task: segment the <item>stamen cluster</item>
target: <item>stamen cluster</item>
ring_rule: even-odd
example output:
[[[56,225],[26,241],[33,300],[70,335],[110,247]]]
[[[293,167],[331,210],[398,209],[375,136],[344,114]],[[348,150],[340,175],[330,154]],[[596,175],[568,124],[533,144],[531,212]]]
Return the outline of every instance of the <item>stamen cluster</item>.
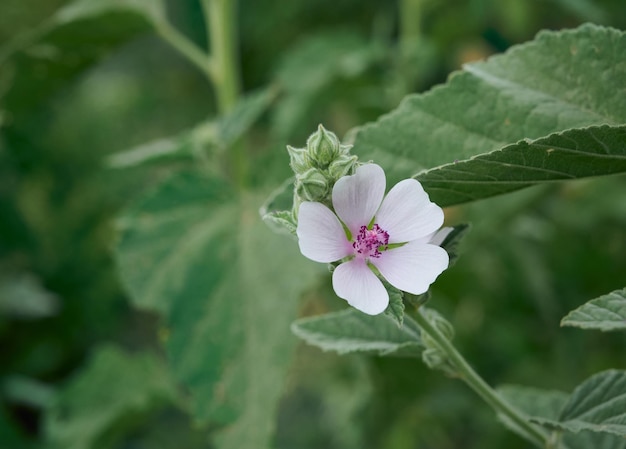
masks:
[[[378,258],[382,255],[381,250],[387,250],[390,235],[377,224],[374,224],[371,230],[366,227],[368,226],[361,226],[360,230],[353,245],[353,247],[357,253],[367,258]]]

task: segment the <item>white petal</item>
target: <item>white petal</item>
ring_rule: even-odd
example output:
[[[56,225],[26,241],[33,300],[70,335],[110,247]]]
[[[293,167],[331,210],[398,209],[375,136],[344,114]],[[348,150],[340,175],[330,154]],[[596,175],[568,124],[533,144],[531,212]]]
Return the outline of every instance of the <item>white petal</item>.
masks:
[[[387,292],[382,283],[367,265],[363,259],[355,258],[348,262],[341,264],[334,270],[332,280],[334,289],[337,295],[345,300],[353,307],[369,315],[376,315],[381,313],[387,308],[389,301],[389,297]]]
[[[336,213],[354,235],[358,232],[361,226],[368,225],[378,209],[383,198],[386,185],[386,180],[384,172],[381,167],[375,164],[368,164],[358,167],[354,175],[342,177],[335,184],[332,195],[333,206]]]
[[[297,233],[301,253],[306,257],[317,262],[327,263],[339,260],[353,252],[353,248],[347,238],[344,230],[336,215],[328,208],[321,203],[311,202],[303,202],[299,207]]]
[[[446,228],[442,228],[431,236],[430,235],[429,242],[429,243],[433,245],[442,246],[441,245],[447,237],[454,229],[453,227],[444,227]]]
[[[384,251],[379,258],[369,259],[378,269],[385,279],[395,287],[399,289],[416,295],[425,293],[438,276],[448,267],[449,259],[447,252],[438,246],[416,242],[410,242],[400,247]]]
[[[406,179],[395,185],[386,196],[376,216],[375,222],[383,229],[389,233],[389,243],[396,243],[407,242],[424,237],[434,232],[443,224],[444,216],[442,209],[431,201],[419,182],[414,179]]]

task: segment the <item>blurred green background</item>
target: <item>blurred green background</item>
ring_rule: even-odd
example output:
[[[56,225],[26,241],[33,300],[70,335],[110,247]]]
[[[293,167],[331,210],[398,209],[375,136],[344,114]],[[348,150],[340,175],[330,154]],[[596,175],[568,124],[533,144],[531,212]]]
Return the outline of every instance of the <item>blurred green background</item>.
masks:
[[[148,349],[159,352],[159,317],[132,309],[120,284],[110,251],[115,241],[113,218],[130,200],[187,161],[183,160],[130,169],[110,169],[107,164],[109,155],[158,139],[172,137],[217,115],[213,90],[200,73],[154,34],[140,33],[113,45],[101,56],[70,76],[60,72],[50,95],[30,95],[39,88],[35,81],[17,93],[9,83],[11,64],[0,64],[0,339],[0,447],[10,449],[45,447],[52,432],[76,432],[78,448],[210,448],[209,429],[194,424],[164,378],[145,383],[115,368],[132,363],[152,374],[162,359],[126,356],[110,344],[136,355]],[[300,147],[319,122],[340,135],[394,108],[405,94],[426,90],[468,61],[482,58],[532,38],[541,29],[568,28],[587,21],[626,29],[626,16],[621,0],[512,0],[422,1],[420,27],[407,37],[396,3],[367,0],[296,2],[285,0],[239,1],[240,64],[244,92],[272,85],[277,94],[268,110],[255,124],[244,139],[255,151],[257,175],[265,185],[277,185],[289,175],[286,143]],[[626,179],[622,176],[540,187],[446,211],[449,223],[472,222],[473,228],[463,245],[463,258],[435,283],[432,304],[456,325],[458,346],[490,383],[514,383],[569,390],[592,373],[611,367],[623,367],[625,336],[558,328],[563,315],[587,300],[623,286],[626,269]],[[491,411],[460,383],[428,370],[419,360],[340,357],[300,345],[279,410],[275,444],[276,448],[526,448],[526,444],[494,422]],[[104,424],[88,414],[83,422],[62,423],[50,408],[58,394],[92,399],[75,407],[97,408],[94,391],[106,397],[106,377],[80,383],[94,366],[103,366],[116,376],[150,392],[150,403],[109,416]],[[60,0],[3,0],[0,6],[0,42],[3,46],[31,31],[67,2]],[[205,30],[198,1],[179,0],[168,3],[168,14],[175,26],[200,46],[205,46]],[[325,277],[302,305],[304,315],[343,307]],[[86,35],[79,27],[63,38],[79,43]]]

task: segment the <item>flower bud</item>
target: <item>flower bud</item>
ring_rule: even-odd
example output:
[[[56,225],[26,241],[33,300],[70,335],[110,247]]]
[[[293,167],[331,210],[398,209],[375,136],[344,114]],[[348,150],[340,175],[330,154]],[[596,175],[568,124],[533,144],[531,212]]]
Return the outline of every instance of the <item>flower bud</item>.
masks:
[[[332,187],[322,172],[314,167],[301,174],[296,176],[296,193],[303,201],[325,202],[330,193]]]
[[[356,167],[357,156],[341,155],[332,162],[331,163],[328,168],[328,172],[329,176],[332,180],[336,181],[342,177],[353,174]]]
[[[287,149],[290,157],[290,165],[295,174],[301,174],[311,168],[309,159],[307,156],[307,150],[305,149],[295,148],[287,145]]]
[[[328,131],[321,125],[319,125],[318,130],[310,136],[307,142],[307,148],[309,157],[317,164],[319,168],[327,168],[330,163],[345,152],[345,146],[341,145],[336,135],[332,132]]]

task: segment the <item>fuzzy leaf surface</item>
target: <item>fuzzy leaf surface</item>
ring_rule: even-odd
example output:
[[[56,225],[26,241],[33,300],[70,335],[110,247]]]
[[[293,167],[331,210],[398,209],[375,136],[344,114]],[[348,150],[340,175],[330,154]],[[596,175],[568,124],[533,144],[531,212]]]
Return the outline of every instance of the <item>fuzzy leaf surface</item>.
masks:
[[[292,329],[295,334],[310,344],[316,346],[325,351],[334,351],[340,354],[356,352],[384,355],[410,355],[419,356],[423,348],[419,328],[413,320],[405,317],[400,327],[396,317],[385,314],[373,316],[367,315],[354,309],[347,309],[342,311],[309,318],[299,319],[293,323]]]
[[[166,320],[166,346],[174,376],[190,390],[194,417],[200,421],[225,426],[215,433],[215,442],[218,448],[268,447],[272,436],[276,405],[282,393],[282,384],[296,341],[290,334],[289,325],[297,315],[298,297],[309,281],[320,272],[298,252],[297,245],[274,234],[264,225],[258,215],[260,196],[252,193],[237,194],[222,181],[192,172],[185,172],[174,176],[130,209],[120,222],[122,237],[117,249],[117,258],[121,274],[135,305],[161,312]]]
[[[604,432],[622,437],[626,437],[626,371],[616,370],[608,370],[595,375],[585,381],[574,390],[557,419],[533,419],[533,421],[552,429],[558,429],[573,432],[578,432],[586,430],[596,432]]]
[[[586,329],[592,329],[604,331],[621,330],[626,329],[626,288],[621,290],[616,290],[606,295],[604,295],[590,301],[569,313],[561,322],[561,326],[571,326]]]
[[[626,172],[626,149],[624,145],[626,110],[622,94],[626,88],[626,32],[586,24],[577,29],[557,32],[541,32],[534,41],[514,47],[504,54],[465,66],[463,71],[452,74],[447,83],[423,94],[410,95],[392,112],[357,130],[354,135],[354,152],[363,160],[374,160],[385,168],[390,184],[415,175],[422,183],[434,202],[444,206],[480,199],[542,182]]]
[[[557,420],[561,411],[567,402],[569,394],[556,390],[546,390],[530,387],[515,385],[505,385],[498,388],[498,392],[510,403],[529,417],[535,419],[539,418]],[[567,432],[562,436],[562,449],[626,449],[626,440],[613,435],[588,431],[582,431],[575,434]],[[504,416],[499,416],[504,425],[512,431],[527,439],[525,432]]]

